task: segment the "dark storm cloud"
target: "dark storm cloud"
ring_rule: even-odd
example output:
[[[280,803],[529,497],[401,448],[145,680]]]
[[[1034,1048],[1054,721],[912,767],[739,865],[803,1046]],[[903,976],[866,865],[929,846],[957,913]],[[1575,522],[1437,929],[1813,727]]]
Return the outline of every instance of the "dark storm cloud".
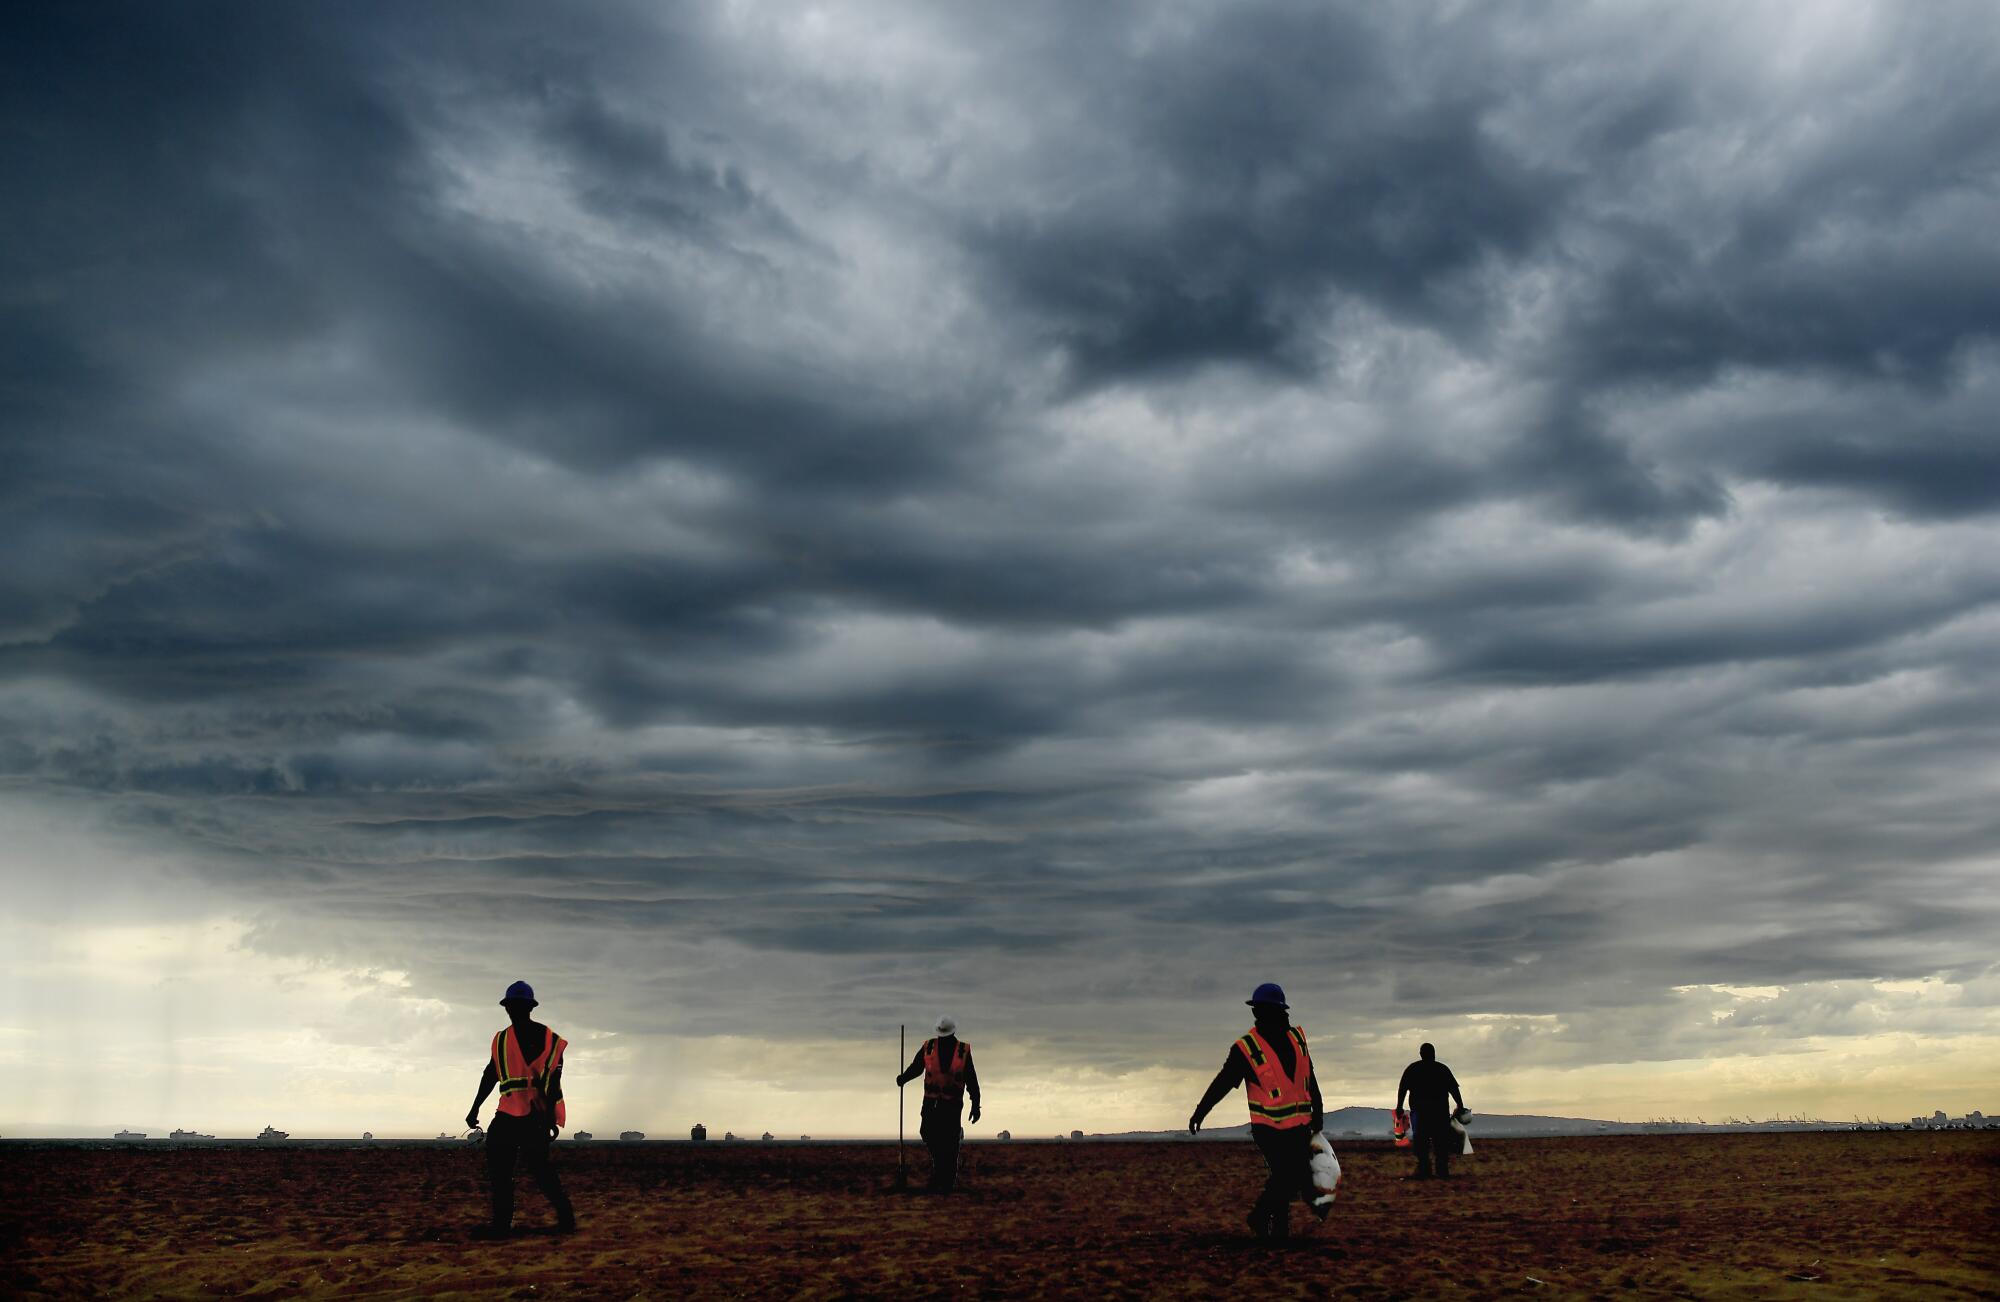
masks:
[[[1060,69],[1062,81],[1087,90],[1094,130],[1116,138],[1115,149],[1141,183],[1137,194],[1109,187],[1045,216],[1018,214],[1003,195],[1001,214],[978,227],[971,246],[990,262],[993,292],[1018,294],[1070,357],[1080,382],[1095,384],[1204,361],[1240,361],[1287,371],[1311,368],[1329,294],[1357,294],[1396,313],[1451,327],[1480,308],[1461,280],[1485,261],[1524,255],[1554,217],[1567,182],[1514,159],[1481,130],[1481,101],[1448,86],[1414,98],[1401,93],[1396,43],[1354,11],[1279,7],[1248,21],[1219,10],[1145,45],[1142,58],[1116,38],[1083,46]],[[1037,192],[1023,197],[1038,210],[1050,197]]]
[[[1069,1044],[1115,1012],[1117,1066],[1179,1057],[1167,1026],[1274,973],[1351,1021],[1314,1020],[1365,1056],[1368,1026],[1456,1014],[1565,1019],[1566,1030],[1496,1032],[1494,1053],[1574,1065],[1776,1046],[1776,1029],[1848,1024],[1805,996],[1720,1020],[1684,988],[1975,974],[1990,961],[1994,662],[1999,169],[2000,45],[1979,8],[1548,11],[1269,6],[857,11],[836,24],[754,7],[717,14],[440,8],[44,10],[7,19],[0,321],[0,777],[13,797],[86,796],[260,918],[257,945],[408,969],[452,999],[492,984],[484,954],[438,930],[511,928],[547,980],[599,991],[593,1019],[630,1029],[841,1034],[917,1000],[950,999],[1009,1031]]]

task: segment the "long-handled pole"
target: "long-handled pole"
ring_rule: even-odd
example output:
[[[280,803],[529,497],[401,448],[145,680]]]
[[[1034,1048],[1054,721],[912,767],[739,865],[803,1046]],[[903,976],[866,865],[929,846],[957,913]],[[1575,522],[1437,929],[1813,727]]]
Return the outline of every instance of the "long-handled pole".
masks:
[[[904,1091],[903,1084],[899,1079],[898,1090],[898,1169],[895,1186],[899,1189],[907,1187],[907,1180],[904,1153]],[[897,1065],[899,1078],[904,1066],[906,1045],[906,1025],[899,1025],[899,1054]]]

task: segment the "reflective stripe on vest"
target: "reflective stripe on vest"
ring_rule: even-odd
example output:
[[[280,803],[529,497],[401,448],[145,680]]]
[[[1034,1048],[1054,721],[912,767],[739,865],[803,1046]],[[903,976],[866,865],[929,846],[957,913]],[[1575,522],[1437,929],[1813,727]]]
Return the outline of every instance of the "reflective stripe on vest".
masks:
[[[512,1025],[495,1034],[491,1052],[499,1095],[498,1111],[505,1114],[522,1117],[530,1116],[542,1105],[552,1091],[554,1076],[561,1066],[566,1042],[551,1029],[544,1027],[544,1043],[538,1056],[531,1062],[526,1059]],[[554,1108],[554,1119],[558,1126],[566,1124],[565,1100],[557,1099]]]
[[[1310,1084],[1312,1077],[1311,1061],[1301,1029],[1292,1026],[1288,1031],[1296,1049],[1294,1071],[1288,1077],[1280,1060],[1255,1028],[1236,1041],[1235,1048],[1244,1054],[1253,1078],[1245,1084],[1251,1123],[1283,1130],[1310,1125],[1313,1111]]]
[[[969,1057],[969,1045],[963,1041],[957,1042],[948,1068],[939,1055],[937,1039],[926,1041],[923,1050],[923,1061],[925,1077],[925,1095],[926,1100],[939,1099],[956,1102],[962,1100],[964,1092],[964,1080]]]

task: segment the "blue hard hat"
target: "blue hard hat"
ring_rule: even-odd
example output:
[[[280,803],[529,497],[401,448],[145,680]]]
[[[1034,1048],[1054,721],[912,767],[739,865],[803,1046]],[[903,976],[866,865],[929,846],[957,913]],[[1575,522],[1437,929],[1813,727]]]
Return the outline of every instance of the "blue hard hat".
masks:
[[[1280,1008],[1289,1008],[1284,992],[1278,984],[1268,982],[1259,985],[1246,1003],[1250,1005],[1273,1005]]]
[[[531,1006],[535,1006],[538,1002],[535,997],[532,987],[524,981],[515,981],[508,988],[500,1003],[505,1004],[517,1002],[524,1002]]]

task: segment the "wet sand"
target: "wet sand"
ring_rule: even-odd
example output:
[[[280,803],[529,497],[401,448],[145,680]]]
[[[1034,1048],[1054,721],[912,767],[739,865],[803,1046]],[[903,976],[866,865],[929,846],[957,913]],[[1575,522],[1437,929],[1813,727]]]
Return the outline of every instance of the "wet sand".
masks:
[[[1253,1245],[1241,1218],[1261,1182],[1262,1164],[1249,1144],[990,1144],[973,1146],[964,1189],[946,1199],[892,1192],[893,1147],[562,1144],[558,1161],[583,1223],[576,1236],[554,1236],[541,1195],[522,1177],[515,1240],[472,1241],[485,1201],[478,1150],[453,1146],[96,1148],[0,1144],[0,1292],[10,1296],[804,1296],[1487,1297],[2000,1298],[2000,1133],[1894,1133],[1489,1140],[1449,1184],[1404,1181],[1407,1159],[1384,1144],[1336,1143],[1346,1172],[1334,1217],[1322,1227],[1295,1205],[1291,1246]],[[925,1159],[915,1148],[910,1171],[920,1182]]]

